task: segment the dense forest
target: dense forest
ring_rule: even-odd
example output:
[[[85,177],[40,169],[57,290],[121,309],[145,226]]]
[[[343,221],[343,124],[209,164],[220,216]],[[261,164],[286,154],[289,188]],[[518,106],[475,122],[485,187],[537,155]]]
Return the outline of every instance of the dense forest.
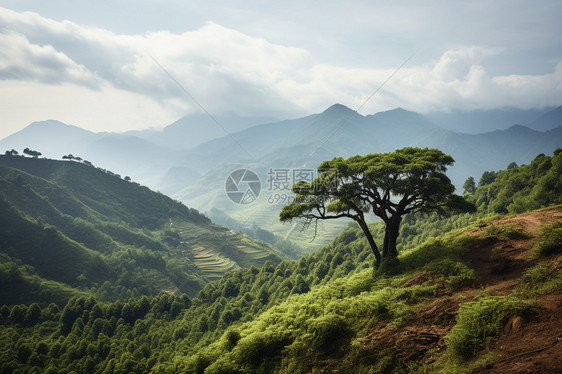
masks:
[[[35,174],[14,163],[0,169],[0,215],[1,283],[0,333],[2,373],[270,373],[344,372],[349,373],[418,372],[436,371],[451,372],[468,371],[492,359],[484,354],[488,338],[500,335],[506,315],[532,315],[536,309],[535,298],[562,288],[561,270],[547,266],[549,259],[561,250],[562,226],[559,219],[542,227],[534,244],[534,263],[512,294],[501,296],[483,293],[478,299],[461,304],[456,319],[439,322],[452,325],[445,338],[446,346],[404,357],[372,336],[374,330],[382,325],[403,330],[416,321],[416,312],[424,302],[439,295],[450,295],[479,283],[479,276],[466,254],[468,249],[532,236],[521,228],[493,224],[500,215],[527,212],[562,204],[562,149],[550,156],[540,154],[528,165],[510,165],[505,170],[485,172],[475,187],[466,189],[464,196],[478,207],[477,213],[455,215],[415,214],[404,217],[397,245],[401,259],[394,268],[373,269],[374,257],[359,226],[351,224],[330,244],[297,260],[285,260],[282,253],[264,257],[262,264],[243,263],[212,282],[188,256],[178,256],[185,241],[169,221],[182,221],[205,231],[192,246],[198,246],[212,234],[229,235],[228,230],[214,225],[196,212],[160,195],[111,175],[99,175],[93,184],[76,186],[88,178],[78,178],[73,174],[93,167],[69,162],[76,169],[55,168],[49,160],[25,160],[27,167],[37,168]],[[91,190],[101,193],[116,191],[110,201],[121,201],[119,205],[99,206],[108,196],[84,196],[79,191]],[[370,227],[378,241],[384,234],[384,226],[376,222]],[[171,292],[157,292],[165,280],[179,286]],[[146,202],[140,211],[131,211],[127,199]],[[38,241],[51,257],[46,259],[33,251]],[[100,185],[104,182],[118,185],[122,192]],[[21,157],[3,156],[13,162]],[[469,235],[467,230],[477,230],[479,234]],[[143,190],[144,196],[130,196]]]

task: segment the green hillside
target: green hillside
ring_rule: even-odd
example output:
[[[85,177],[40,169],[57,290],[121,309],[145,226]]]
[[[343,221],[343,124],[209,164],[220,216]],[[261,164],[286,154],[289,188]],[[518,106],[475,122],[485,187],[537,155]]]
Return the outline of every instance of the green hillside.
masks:
[[[517,367],[555,373],[561,369],[557,341],[562,285],[559,257],[562,249],[562,207],[558,205],[562,190],[561,177],[562,151],[557,150],[552,157],[540,155],[530,164],[501,171],[477,188],[470,196],[478,205],[478,213],[443,217],[435,215],[416,215],[405,218],[401,228],[399,264],[373,272],[373,256],[360,229],[352,224],[327,246],[299,260],[231,271],[218,281],[209,283],[193,298],[162,293],[154,298],[145,296],[109,302],[83,295],[74,296],[62,309],[53,304],[42,308],[37,304],[0,307],[0,340],[5,348],[0,357],[2,371],[32,370],[50,373],[169,373],[181,372],[188,373],[469,373],[488,367],[497,368],[497,372],[512,372]],[[542,209],[519,215],[501,216],[502,206],[511,206],[507,189],[517,181],[527,195],[517,206],[524,211]],[[383,225],[375,222],[371,227],[378,241],[383,233]],[[531,338],[537,349],[531,351],[520,343]],[[196,249],[200,261],[206,261],[204,250]]]
[[[210,280],[218,279],[228,271],[242,267],[261,266],[268,260],[275,264],[285,258],[270,246],[216,225],[196,211],[136,183],[127,181],[112,173],[79,163],[9,156],[0,156],[0,206],[3,213],[0,217],[0,250],[3,267],[27,265],[25,276],[1,279],[7,286],[0,292],[2,302],[8,304],[32,301],[41,293],[48,292],[40,298],[55,301],[62,305],[74,294],[91,293],[104,300],[143,295],[155,295],[162,291],[186,293],[193,296]],[[37,295],[16,291],[35,282],[52,284],[41,292],[41,287],[35,287]],[[197,259],[197,248],[206,248],[209,261],[216,261],[216,266],[209,266]]]

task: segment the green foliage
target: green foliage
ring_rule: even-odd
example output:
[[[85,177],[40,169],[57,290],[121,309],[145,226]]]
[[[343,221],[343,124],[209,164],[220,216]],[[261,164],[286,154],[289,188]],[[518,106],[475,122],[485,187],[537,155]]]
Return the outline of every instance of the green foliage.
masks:
[[[562,252],[562,220],[558,220],[550,225],[544,226],[540,228],[540,232],[537,240],[535,241],[534,246],[535,255],[538,257],[542,257]]]
[[[325,314],[313,319],[309,321],[307,332],[311,334],[312,342],[311,347],[321,354],[327,353],[340,348],[341,343],[350,332],[349,328],[346,321],[342,316],[333,314]]]
[[[396,244],[403,216],[410,213],[452,210],[464,212],[474,211],[475,207],[460,196],[454,194],[455,188],[445,173],[448,167],[454,163],[453,158],[436,149],[406,147],[391,153],[359,155],[344,159],[340,157],[322,163],[318,168],[319,176],[311,182],[300,181],[293,186],[292,190],[296,195],[293,201],[282,209],[279,217],[282,222],[290,221],[296,218],[305,218],[305,224],[316,223],[320,220],[345,218],[355,220],[363,231],[378,263],[385,257],[395,258],[398,254]],[[365,215],[370,212],[385,222],[384,240],[380,251],[367,225]]]
[[[538,296],[559,291],[562,287],[562,272],[555,267],[544,263],[539,263],[525,271],[521,278],[521,286],[520,293],[528,297],[532,295]]]
[[[306,373],[324,371],[363,373],[425,371],[426,367],[409,367],[394,351],[374,343],[369,334],[379,326],[399,327],[409,325],[420,304],[441,293],[444,286],[452,290],[459,289],[476,280],[476,273],[463,258],[464,245],[484,239],[462,236],[459,229],[474,223],[488,211],[488,204],[476,215],[465,214],[453,216],[417,213],[404,216],[400,228],[399,263],[384,267],[373,277],[370,268],[374,258],[360,227],[353,223],[325,247],[296,261],[275,261],[275,257],[242,234],[176,216],[153,228],[137,226],[133,221],[112,219],[81,196],[55,185],[36,180],[31,175],[0,168],[1,183],[6,183],[0,191],[7,213],[28,230],[49,231],[63,248],[85,249],[82,255],[99,256],[109,268],[108,281],[96,281],[96,275],[80,264],[69,270],[82,279],[74,288],[41,277],[42,267],[32,267],[15,255],[0,254],[0,297],[5,300],[21,300],[0,307],[0,343],[4,349],[0,354],[0,372],[59,372],[128,373],[139,372],[240,373],[255,372]],[[486,346],[487,339],[501,331],[503,321],[511,315],[528,313],[533,307],[518,299],[486,296],[461,308],[457,325],[448,337],[449,353],[462,360],[473,356]],[[252,264],[251,258],[263,260],[247,268],[215,273],[217,281],[208,283],[207,273],[198,272],[189,252],[195,246],[218,248],[241,263]],[[546,262],[527,271],[521,283],[521,295],[538,295],[560,289],[560,272]],[[514,227],[491,227],[486,234],[520,239],[528,234]],[[381,242],[385,232],[384,224],[379,222],[368,225],[375,239]],[[44,175],[65,174],[49,163],[44,163]],[[494,183],[477,188],[473,197],[504,179],[500,172]],[[191,281],[198,295],[180,295]],[[0,224],[0,238],[15,238]],[[19,290],[33,290],[22,299],[15,298]],[[545,243],[556,235],[543,229]],[[16,250],[0,245],[0,250],[15,254]],[[246,259],[235,252],[241,248],[248,253]],[[512,176],[521,171],[520,167],[511,169]],[[48,301],[57,294],[57,305]],[[495,204],[496,196],[491,196],[489,204]],[[38,254],[30,250],[27,259]]]
[[[216,226],[203,216],[179,203],[145,188],[89,166],[73,162],[6,156],[0,156],[0,165],[0,245],[0,274],[0,284],[11,286],[0,289],[0,300],[5,303],[42,302],[44,306],[52,300],[62,306],[73,296],[82,293],[92,293],[106,301],[143,295],[155,295],[164,290],[176,290],[195,296],[208,281],[220,278],[225,272],[241,266],[262,265],[268,260],[278,264],[283,256],[269,245],[253,240],[241,234],[233,235],[225,228]],[[202,247],[224,262],[207,264],[195,255],[193,248]]]
[[[481,350],[485,348],[487,340],[492,337],[498,336],[503,330],[504,323],[510,317],[514,315],[527,315],[533,311],[533,304],[521,300],[515,297],[489,296],[484,296],[473,302],[465,303],[460,306],[457,317],[457,323],[446,337],[447,349],[460,360],[467,360],[472,358]]]
[[[498,227],[492,224],[487,226],[483,231],[486,235],[498,237],[500,239],[504,240],[508,240],[527,239],[532,237],[531,234],[521,227],[516,227],[507,225],[507,226]]]
[[[473,177],[471,176],[464,182],[463,187],[463,194],[471,194],[475,192],[476,188],[475,181]]]
[[[496,213],[519,213],[562,203],[562,150],[557,148],[552,157],[540,154],[528,165],[522,165],[516,168],[511,168],[497,172],[493,178],[485,178],[484,184],[482,179],[475,193],[469,199],[475,203],[481,212]]]
[[[494,182],[497,176],[497,173],[493,171],[485,171],[482,175],[479,181],[478,185],[479,187],[482,186],[488,185]]]

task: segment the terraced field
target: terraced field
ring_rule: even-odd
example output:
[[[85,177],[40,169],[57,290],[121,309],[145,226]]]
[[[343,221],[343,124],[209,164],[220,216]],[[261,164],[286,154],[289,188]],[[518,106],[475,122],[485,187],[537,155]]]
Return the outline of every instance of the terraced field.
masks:
[[[226,272],[240,268],[237,263],[227,258],[223,257],[218,253],[216,251],[199,246],[190,250],[193,252],[193,261],[203,272],[210,280],[220,279]]]
[[[215,280],[221,278],[225,273],[239,268],[252,266],[261,267],[267,261],[276,264],[285,259],[284,255],[267,244],[248,237],[240,232],[234,231],[218,226],[199,226],[188,222],[178,221],[171,221],[170,225],[180,236],[184,255],[189,257],[193,262],[209,280]]]

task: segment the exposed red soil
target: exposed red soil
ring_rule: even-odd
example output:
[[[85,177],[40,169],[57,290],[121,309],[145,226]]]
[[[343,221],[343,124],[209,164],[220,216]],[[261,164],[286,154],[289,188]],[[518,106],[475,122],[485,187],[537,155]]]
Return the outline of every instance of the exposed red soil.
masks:
[[[456,312],[461,300],[454,300],[447,296],[442,296],[425,305],[416,313],[415,320],[411,322],[408,326],[401,328],[396,328],[386,322],[381,322],[368,337],[373,343],[384,346],[392,347],[396,354],[396,357],[406,361],[417,361],[421,360],[425,361],[424,356],[430,350],[435,350],[439,351],[445,348],[445,344],[443,338],[448,332],[453,325]]]
[[[499,360],[479,372],[488,374],[495,373],[562,373],[562,328],[562,293],[542,296],[538,301],[540,309],[535,317],[527,321],[519,317],[512,318],[505,326],[505,335],[493,343],[491,349],[498,354]]]
[[[535,264],[529,257],[533,244],[533,238],[502,239],[492,237],[467,245],[467,258],[478,273],[479,277],[478,284],[472,288],[466,288],[453,293],[443,286],[438,288],[437,296],[419,308],[415,314],[414,319],[407,327],[397,328],[381,322],[368,336],[369,340],[375,344],[393,349],[396,353],[396,357],[410,362],[429,363],[433,360],[431,352],[438,352],[446,348],[444,338],[453,327],[460,304],[477,299],[485,288],[487,293],[494,295],[508,295],[518,286],[520,278],[524,271]],[[498,356],[498,360],[479,372],[486,373],[562,373],[562,330],[562,293],[542,296],[538,301],[540,308],[536,314],[528,320],[524,320],[520,317],[514,317],[507,322],[504,336],[492,342],[490,350]],[[540,226],[562,218],[562,207],[555,207],[544,211],[527,213],[516,216],[500,218],[492,223],[497,227],[521,227],[535,238],[539,231]],[[404,287],[436,280],[436,275],[431,273],[419,273],[404,283]],[[484,225],[468,233],[482,238],[486,226]]]

